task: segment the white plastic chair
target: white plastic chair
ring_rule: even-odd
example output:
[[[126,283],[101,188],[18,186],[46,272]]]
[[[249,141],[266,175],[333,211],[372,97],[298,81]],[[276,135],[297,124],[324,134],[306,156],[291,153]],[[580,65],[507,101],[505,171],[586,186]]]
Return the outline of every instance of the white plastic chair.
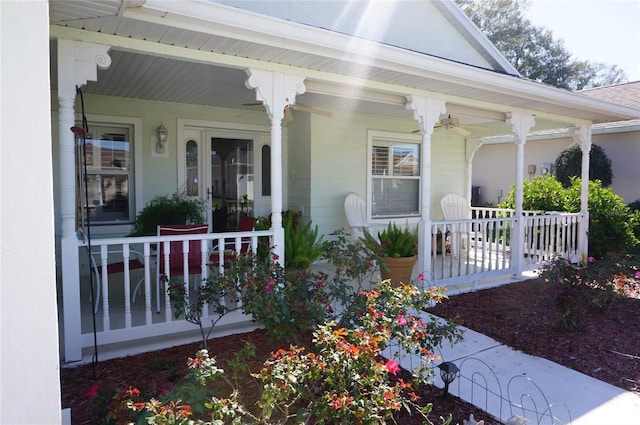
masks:
[[[357,194],[350,191],[345,197],[344,204],[344,208],[348,223],[351,229],[351,233],[354,240],[358,240],[362,237],[364,237],[364,229],[368,229],[366,206],[364,199]]]
[[[444,220],[454,220],[471,219],[471,209],[470,204],[466,198],[454,193],[450,193],[442,197],[440,204]],[[451,252],[454,257],[459,256],[458,240],[460,240],[463,248],[466,247],[467,241],[468,228],[466,224],[453,224],[448,227],[451,244]]]

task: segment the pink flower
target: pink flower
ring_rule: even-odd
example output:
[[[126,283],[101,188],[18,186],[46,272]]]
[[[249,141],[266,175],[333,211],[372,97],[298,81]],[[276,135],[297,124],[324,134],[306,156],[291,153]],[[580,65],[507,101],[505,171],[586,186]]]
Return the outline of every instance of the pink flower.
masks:
[[[99,386],[100,385],[96,384],[92,386],[84,395],[86,398],[90,398],[94,397],[98,394]]]
[[[399,315],[397,319],[398,324],[403,325],[401,326],[406,326],[407,324],[407,320],[403,317],[405,316]]]
[[[589,260],[587,261],[591,263],[595,262],[595,258],[591,256],[589,256],[587,260]]]
[[[267,280],[267,283],[265,287],[265,292],[268,293],[272,293],[273,291],[273,285],[275,284],[275,280],[273,278],[269,277]]]
[[[639,279],[640,279],[640,271],[639,271],[635,273],[635,277]]]
[[[317,289],[318,288],[322,288],[326,285],[325,284],[322,280],[318,280],[315,285]]]
[[[386,363],[385,366],[389,372],[390,373],[394,375],[395,375],[400,371],[400,367],[399,366],[393,359],[389,359]]]
[[[419,281],[423,281],[424,280],[424,276],[422,273],[418,275],[418,279]]]

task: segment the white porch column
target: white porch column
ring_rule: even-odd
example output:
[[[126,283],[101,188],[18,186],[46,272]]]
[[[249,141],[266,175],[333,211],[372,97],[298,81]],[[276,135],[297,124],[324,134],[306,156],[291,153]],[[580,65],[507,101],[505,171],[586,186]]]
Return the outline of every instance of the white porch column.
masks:
[[[510,237],[511,260],[516,262],[517,277],[522,274],[524,258],[523,255],[523,237],[524,233],[523,210],[524,152],[524,148],[527,136],[530,130],[535,124],[534,116],[520,113],[508,113],[506,123],[511,126],[513,132],[515,137],[516,151],[516,179],[515,206],[516,226],[512,230]]]
[[[59,154],[60,192],[59,214],[61,219],[61,262],[64,318],[65,362],[82,360],[81,341],[80,289],[78,237],[76,233],[75,162],[75,138],[70,129],[75,125],[74,108],[76,88],[85,85],[88,80],[97,80],[97,68],[106,69],[112,61],[107,53],[110,47],[83,42],[59,39],[58,46]]]
[[[446,109],[445,101],[440,99],[422,97],[418,96],[407,96],[406,108],[413,112],[414,119],[417,121],[422,138],[421,167],[421,215],[418,227],[419,236],[418,245],[418,259],[417,263],[418,269],[424,273],[426,279],[431,279],[432,274],[431,253],[431,192],[431,138],[434,130],[434,126],[439,122],[440,114],[445,113]]]
[[[574,140],[581,147],[582,155],[581,180],[581,208],[582,220],[578,237],[578,242],[580,253],[580,258],[582,263],[586,264],[588,259],[588,242],[589,220],[588,200],[589,192],[590,156],[592,129],[592,125],[580,125],[575,127],[574,136]]]
[[[466,173],[466,198],[471,204],[472,194],[472,168],[473,159],[479,148],[483,145],[483,141],[480,139],[466,139],[465,143],[466,147],[465,151],[467,164]]]
[[[271,123],[271,197],[272,229],[274,233],[274,249],[280,264],[284,264],[285,259],[284,252],[284,230],[282,226],[283,192],[282,127],[282,121],[286,106],[295,104],[295,95],[305,93],[304,77],[268,71],[253,69],[246,70],[248,77],[244,85],[248,88],[256,90],[256,100],[262,102],[265,107]]]

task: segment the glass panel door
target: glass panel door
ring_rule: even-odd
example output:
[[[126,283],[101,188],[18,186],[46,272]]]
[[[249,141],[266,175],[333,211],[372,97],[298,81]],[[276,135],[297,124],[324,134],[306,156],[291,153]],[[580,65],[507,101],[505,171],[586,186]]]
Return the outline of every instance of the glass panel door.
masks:
[[[255,197],[253,140],[247,139],[238,139],[211,137],[211,170],[210,183],[211,203],[213,222],[213,232],[219,232],[232,231],[236,230],[241,217],[254,215],[254,205]]]

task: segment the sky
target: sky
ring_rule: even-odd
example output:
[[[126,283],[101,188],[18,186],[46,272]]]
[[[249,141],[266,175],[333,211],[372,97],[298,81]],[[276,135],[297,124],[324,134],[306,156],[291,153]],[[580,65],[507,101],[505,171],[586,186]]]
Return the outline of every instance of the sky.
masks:
[[[573,55],[573,59],[584,60],[591,62],[602,62],[612,65],[617,65],[625,71],[629,81],[640,81],[640,0],[528,0],[529,7],[524,13],[534,26],[544,27],[552,31],[554,38],[563,40],[565,48]]]

